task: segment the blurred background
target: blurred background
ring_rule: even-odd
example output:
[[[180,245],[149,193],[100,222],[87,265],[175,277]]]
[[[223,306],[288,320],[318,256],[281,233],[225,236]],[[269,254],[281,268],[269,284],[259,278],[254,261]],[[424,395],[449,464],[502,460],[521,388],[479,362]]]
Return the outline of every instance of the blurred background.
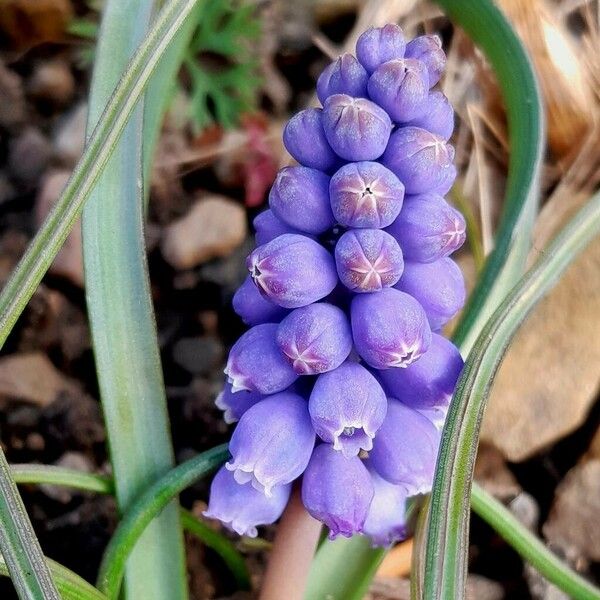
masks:
[[[277,169],[288,161],[281,142],[282,125],[291,113],[315,102],[313,91],[317,75],[332,58],[353,47],[358,34],[370,25],[398,21],[409,35],[439,32],[449,58],[443,89],[456,109],[457,125],[454,138],[460,175],[449,199],[467,216],[470,239],[457,257],[471,285],[493,243],[493,234],[501,211],[509,147],[502,100],[486,60],[461,31],[454,28],[434,3],[414,0],[215,0],[200,4],[196,29],[175,86],[155,157],[146,233],[152,284],[177,460],[182,460],[227,439],[228,430],[213,402],[222,385],[225,353],[244,328],[229,302],[245,275],[244,258],[253,246],[251,219],[261,210]],[[520,331],[501,368],[485,420],[475,477],[574,567],[598,581],[600,573],[600,239],[581,255]],[[0,280],[4,283],[42,220],[58,197],[83,149],[88,91],[102,4],[99,0],[0,0]],[[110,472],[85,307],[80,229],[75,229],[21,318],[0,356],[0,439],[10,462],[55,464],[92,472]],[[531,54],[547,106],[547,149],[542,187],[542,206],[536,227],[533,260],[569,216],[600,186],[600,132],[597,120],[600,100],[600,3],[596,0],[497,0]],[[117,521],[114,500],[46,486],[21,489],[45,553],[93,582],[102,551]],[[532,570],[484,523],[473,517],[470,556],[469,597],[480,600],[512,598],[566,599]],[[193,598],[230,598],[234,583],[218,558],[190,537],[189,572]],[[407,599],[411,541],[396,547],[385,560],[371,590],[371,600]],[[273,531],[267,530],[263,538],[235,540],[248,558],[253,577],[259,582]],[[181,502],[199,515],[205,506],[208,485],[204,482],[184,492]],[[0,581],[0,597],[13,598],[11,584]]]

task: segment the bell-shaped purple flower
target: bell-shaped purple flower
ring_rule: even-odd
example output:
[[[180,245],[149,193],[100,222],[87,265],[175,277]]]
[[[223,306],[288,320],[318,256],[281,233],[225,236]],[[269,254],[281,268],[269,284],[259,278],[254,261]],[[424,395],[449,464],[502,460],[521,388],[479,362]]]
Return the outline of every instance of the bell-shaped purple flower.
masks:
[[[258,402],[264,398],[262,394],[253,391],[241,390],[233,393],[231,383],[225,383],[223,390],[218,395],[215,401],[215,405],[224,412],[223,418],[226,424],[230,424],[238,421],[244,413]]]
[[[428,349],[431,341],[431,331],[425,312],[417,300],[407,294],[392,288],[386,288],[377,293],[356,295],[351,304],[351,322],[354,342],[356,350],[366,363],[377,369],[385,369],[395,367],[406,367],[421,357]]]
[[[211,484],[209,504],[203,515],[208,518],[218,519],[228,528],[241,535],[257,537],[257,526],[271,524],[280,517],[288,502],[291,491],[291,485],[282,485],[274,488],[270,497],[253,488],[250,484],[242,485],[236,482],[232,473],[223,466],[217,473]]]
[[[335,152],[344,159],[350,161],[366,161],[378,159],[383,153],[388,142],[392,127],[390,118],[384,110],[374,103],[364,98],[356,98],[343,94],[335,94],[325,101],[323,112],[323,126],[327,140]]]
[[[286,233],[301,233],[278,218],[277,218],[272,210],[269,209],[262,212],[255,217],[253,221],[253,225],[255,230],[255,239],[257,246],[261,246]]]
[[[227,469],[233,472],[236,481],[241,484],[250,482],[257,489],[269,497],[277,486],[290,483],[303,473],[311,456],[315,440],[315,433],[312,427],[306,400],[297,394],[290,392],[283,392],[268,397],[248,409],[241,418],[232,436],[229,447],[233,459],[226,464]]]
[[[345,53],[323,70],[316,84],[317,95],[322,104],[330,96],[336,94],[345,94],[355,97],[366,97],[367,89],[368,74],[364,68],[352,54]]]
[[[405,52],[406,57],[420,60],[426,65],[429,75],[429,85],[432,87],[438,83],[444,71],[446,64],[446,56],[442,48],[442,43],[441,38],[437,35],[424,35],[415,38],[407,44]]]
[[[248,256],[246,263],[253,280],[264,295],[273,302],[286,308],[295,308],[308,305],[325,297],[334,289],[337,283],[337,275],[333,258],[327,250],[313,239],[298,234],[285,234],[256,249]]]
[[[300,231],[312,234],[321,234],[335,224],[329,200],[329,188],[330,178],[323,172],[307,167],[297,166],[295,167],[286,167],[280,170],[275,180],[269,196],[269,205],[275,216],[288,225]]]
[[[427,108],[426,102],[429,91],[429,81],[427,69],[424,63],[414,59],[406,58],[392,60],[380,65],[370,78],[368,82],[368,90],[370,98],[385,110],[394,122],[407,122],[422,116]]]
[[[440,196],[435,194],[423,194],[408,197],[400,214],[394,222],[386,229],[399,243],[405,259],[418,262],[432,262],[449,255],[462,246],[466,237],[466,224],[463,216]]]
[[[418,194],[430,192],[443,195],[450,189],[456,177],[456,168],[453,163],[454,155],[454,148],[439,136],[418,127],[409,126],[400,128],[391,135],[387,148],[381,159],[382,163],[392,171],[403,182],[407,194]]]
[[[357,40],[356,49],[357,58],[366,70],[370,73],[374,72],[380,65],[391,60],[404,58],[406,43],[402,30],[397,24],[387,24],[386,26],[367,29]]]
[[[326,372],[336,368],[347,358],[352,349],[352,336],[349,322],[343,311],[336,306],[326,303],[316,303],[294,310],[281,322],[277,330],[277,342],[280,349],[289,362],[296,373],[300,375],[312,375]]]
[[[361,450],[369,451],[372,447],[374,438],[385,417],[387,406],[386,395],[377,380],[365,367],[353,362],[346,362],[334,370],[322,375],[317,379],[309,399],[309,410],[314,429],[323,441],[333,444],[333,448],[340,451],[347,456],[357,456]]]
[[[395,285],[396,289],[403,291],[417,299],[426,312],[432,330],[438,331],[457,314],[464,304],[466,294],[464,278],[458,265],[451,258],[443,258],[434,262],[428,263],[406,262],[403,274],[399,282]]]
[[[235,293],[232,300],[232,304],[235,312],[239,315],[246,324],[251,326],[268,322],[279,322],[288,312],[288,310],[276,305],[261,294],[257,287],[253,282],[251,277],[247,276],[245,280]]]
[[[401,249],[397,242],[391,235],[380,229],[357,229],[348,231],[341,236],[335,248],[335,257],[337,272],[342,283],[352,291],[361,293],[378,291],[386,287],[390,287],[397,283],[402,274],[404,261]]]
[[[346,227],[365,228],[382,228],[391,224],[401,211],[404,197],[404,186],[396,176],[388,169],[379,163],[375,162],[364,161],[344,165],[332,176],[329,189],[331,207],[337,222]]]
[[[373,495],[373,485],[368,471],[359,457],[347,457],[327,444],[321,444],[315,448],[302,480],[302,500],[305,507],[311,515],[329,527],[329,539],[334,539],[339,535],[347,537],[363,531],[364,524]]]
[[[339,166],[340,161],[328,143],[323,127],[322,109],[308,108],[297,113],[287,123],[283,132],[283,142],[291,156],[304,166],[329,172]]]
[[[385,420],[374,441],[373,448],[369,455],[371,465],[381,477],[393,484],[402,486],[408,496],[430,492],[440,439],[440,432],[426,417],[395,399],[388,399],[388,410]]]
[[[394,485],[381,477],[372,467],[370,471],[374,490],[374,494],[364,526],[363,533],[371,538],[373,546],[388,547],[394,543],[406,539],[409,534],[406,511],[406,491],[403,486]]]
[[[276,333],[278,325],[274,323],[266,323],[254,326],[242,335],[231,349],[224,372],[232,386],[232,391],[235,393],[241,390],[254,391],[264,395],[271,394],[284,390],[296,380],[298,376],[278,348],[276,341]]]
[[[438,135],[446,141],[450,138],[454,129],[454,111],[447,97],[441,91],[431,91],[423,104],[424,110],[421,116],[411,121],[409,125],[420,127]]]
[[[453,343],[440,335],[434,333],[428,350],[418,361],[404,369],[387,369],[377,373],[388,395],[398,399],[404,404],[414,409],[433,409],[439,407],[446,408],[453,394],[459,376],[463,367],[463,361],[459,351]]]

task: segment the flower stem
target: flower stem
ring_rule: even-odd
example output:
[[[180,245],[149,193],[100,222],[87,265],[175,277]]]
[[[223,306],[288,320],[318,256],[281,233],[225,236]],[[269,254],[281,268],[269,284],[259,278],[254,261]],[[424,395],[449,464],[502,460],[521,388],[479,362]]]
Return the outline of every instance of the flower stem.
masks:
[[[278,525],[274,543],[260,593],[259,600],[278,600],[282,598],[289,600],[300,600],[304,598],[305,587],[312,560],[319,538],[321,530],[321,523],[311,517],[305,509],[302,503],[299,489],[295,489]]]

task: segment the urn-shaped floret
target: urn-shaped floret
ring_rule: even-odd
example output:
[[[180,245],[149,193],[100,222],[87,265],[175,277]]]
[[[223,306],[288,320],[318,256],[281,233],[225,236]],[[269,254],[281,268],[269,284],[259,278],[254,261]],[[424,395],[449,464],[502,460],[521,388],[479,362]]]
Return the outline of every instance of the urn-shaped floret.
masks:
[[[274,303],[287,308],[297,308],[322,299],[334,289],[337,283],[337,275],[333,258],[327,250],[313,239],[298,234],[284,234],[253,251],[247,259],[246,263],[253,281],[265,296]]]
[[[382,478],[396,485],[402,486],[408,496],[430,492],[433,477],[440,437],[439,431],[425,416],[394,399],[389,399],[387,415],[374,441],[373,448],[369,455],[372,466]]]
[[[273,488],[273,492],[269,497],[257,490],[250,484],[241,485],[235,479],[232,473],[223,466],[215,476],[212,482],[210,492],[210,499],[207,510],[203,513],[205,517],[220,520],[224,525],[238,534],[253,537],[257,537],[257,526],[271,524],[280,517],[289,499],[292,485],[283,485]]]
[[[425,64],[415,59],[407,58],[392,60],[381,65],[371,76],[368,83],[368,89],[370,98],[385,110],[394,122],[407,122],[422,116],[427,108],[426,100],[429,92],[429,77]]]
[[[283,141],[287,150],[301,165],[329,172],[339,165],[340,161],[328,143],[323,126],[322,109],[310,108],[299,112],[290,119],[284,129],[283,136]]]
[[[344,312],[339,307],[323,302],[296,309],[289,314],[280,324],[277,330],[277,342],[280,349],[296,373],[300,375],[313,375],[333,370],[341,364],[350,354],[352,347],[352,336],[349,322]]]
[[[407,493],[403,486],[395,485],[385,480],[371,467],[369,470],[371,475],[374,491],[374,496],[364,526],[364,534],[371,538],[373,546],[389,547],[394,543],[406,539],[409,533],[407,524],[406,505]]]
[[[323,70],[318,79],[316,87],[319,100],[324,103],[329,96],[336,94],[346,94],[355,97],[366,97],[367,91],[368,73],[356,58],[351,54],[345,53]]]
[[[352,291],[360,293],[374,292],[393,285],[398,282],[402,274],[404,262],[402,252],[398,243],[391,235],[379,229],[358,229],[348,231],[341,236],[335,248],[335,257],[337,272],[342,283]]]
[[[383,421],[387,408],[386,395],[375,377],[366,369],[358,363],[346,362],[336,369],[322,375],[317,379],[309,400],[309,410],[314,428],[321,439],[332,444],[335,450],[339,450],[347,456],[356,456],[362,450],[369,451],[372,447],[372,441]]]
[[[453,163],[454,157],[454,148],[439,136],[419,127],[407,126],[399,129],[392,134],[384,154],[381,159],[382,163],[393,172],[403,182],[407,194],[437,193],[443,195],[451,188],[456,176],[456,169]]]
[[[328,444],[321,444],[315,448],[303,478],[302,487],[302,498],[304,506],[311,515],[325,524],[330,529],[329,538],[334,539],[339,535],[347,537],[362,532],[373,495],[373,487],[368,470],[357,456],[347,457]]]
[[[363,66],[369,73],[373,73],[381,64],[394,59],[400,59],[404,57],[406,42],[401,28],[396,24],[387,24],[382,27],[375,27],[368,29],[360,35],[357,41],[356,48],[357,58]]]
[[[379,292],[358,295],[353,299],[351,307],[351,320],[354,343],[357,351],[366,363],[377,369],[383,369],[397,367],[406,367],[416,361],[428,349],[431,339],[431,330],[427,320],[427,315],[417,300],[407,294],[391,288],[386,288]]]
[[[275,180],[269,196],[269,205],[274,214],[285,223],[299,231],[311,234],[320,234],[334,225],[334,220],[329,199],[329,190],[330,178],[321,171],[306,167],[298,166],[294,167],[286,167],[280,170]]]
[[[394,174],[380,163],[367,161],[345,164],[332,176],[329,190],[331,206],[334,216],[338,223],[346,227],[363,228],[383,228],[391,224],[398,216],[403,205],[404,193],[404,186]]]
[[[254,391],[264,395],[271,394],[284,390],[296,380],[298,376],[281,352],[276,342],[277,323],[266,323],[254,326],[240,337],[231,349],[225,370],[226,375],[234,393],[241,390]]]
[[[326,137],[330,145],[339,157],[349,161],[369,161],[377,159],[383,154],[389,139],[392,127],[391,119],[386,112],[376,104],[364,98],[356,98],[343,94],[335,94],[326,100],[323,111],[323,125]]]
[[[311,455],[315,439],[315,433],[312,427],[306,400],[300,396],[291,392],[283,392],[268,397],[248,409],[241,418],[233,434],[229,447],[233,459],[226,464],[227,469],[232,471],[237,482],[243,484],[250,482],[256,489],[270,496],[277,486],[290,483],[300,476],[306,467]]]
[[[420,262],[431,262],[450,255],[462,246],[466,237],[466,225],[463,216],[440,196],[434,193],[408,197],[400,214],[396,219],[386,230],[397,240],[401,247],[405,260]]]

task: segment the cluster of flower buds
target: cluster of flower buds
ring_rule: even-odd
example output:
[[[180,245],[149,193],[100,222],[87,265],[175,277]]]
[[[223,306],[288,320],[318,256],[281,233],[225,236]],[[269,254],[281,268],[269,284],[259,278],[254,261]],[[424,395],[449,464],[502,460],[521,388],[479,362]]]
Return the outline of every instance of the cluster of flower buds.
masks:
[[[440,437],[439,429],[463,364],[458,349],[439,332],[462,307],[466,291],[460,269],[448,256],[465,242],[465,219],[442,198],[455,181],[454,149],[447,141],[453,130],[454,113],[445,95],[432,89],[439,80],[446,61],[439,37],[424,35],[407,43],[398,25],[368,29],[357,41],[356,56],[346,53],[325,69],[317,81],[317,93],[323,107],[304,109],[290,119],[284,131],[284,146],[299,164],[281,169],[269,195],[269,208],[255,219],[257,247],[247,258],[248,277],[233,299],[234,309],[251,328],[232,347],[225,371],[229,381],[217,401],[227,422],[239,421],[230,443],[231,459],[214,478],[207,515],[218,519],[240,534],[256,535],[256,526],[275,522],[287,504],[292,482],[302,476],[302,500],[309,513],[329,527],[331,537],[364,533],[377,545],[387,545],[406,536],[405,499],[430,490]]]

